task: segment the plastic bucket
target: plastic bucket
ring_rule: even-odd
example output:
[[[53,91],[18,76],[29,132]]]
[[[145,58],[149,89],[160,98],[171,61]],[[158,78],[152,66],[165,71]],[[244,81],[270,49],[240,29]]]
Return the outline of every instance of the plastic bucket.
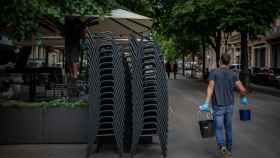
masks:
[[[211,138],[211,137],[215,136],[214,127],[214,121],[212,120],[202,120],[204,121],[199,121],[200,132],[203,139],[204,138]]]
[[[210,138],[215,136],[214,123],[213,119],[212,114],[211,112],[206,112],[208,113],[203,112],[204,113],[206,114],[206,119],[200,119],[202,118],[202,111],[201,113],[199,110],[198,115],[198,120],[199,120],[198,122],[200,130],[200,135],[201,133],[202,138]]]
[[[241,109],[239,110],[240,120],[243,121],[250,121],[251,119],[251,110],[249,109]]]

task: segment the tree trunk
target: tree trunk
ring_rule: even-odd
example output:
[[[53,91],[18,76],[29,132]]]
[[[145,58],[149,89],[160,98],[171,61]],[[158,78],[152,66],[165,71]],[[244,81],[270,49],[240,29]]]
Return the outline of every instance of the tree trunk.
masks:
[[[72,64],[73,63],[77,63],[79,62],[80,52],[80,39],[81,35],[80,34],[81,30],[80,25],[81,27],[81,22],[78,17],[68,16],[66,17],[65,18],[65,51],[66,65]]]
[[[205,81],[206,77],[206,70],[205,72],[206,64],[206,47],[205,38],[206,37],[202,36],[202,61],[203,59],[202,70],[203,78]]]
[[[228,42],[229,36],[232,34],[229,32],[227,33],[225,33],[225,53],[229,52],[228,51]]]
[[[220,60],[221,52],[220,54],[221,41],[222,35],[221,31],[218,31],[217,34],[215,41],[216,45],[216,50],[215,48],[216,56],[216,63],[217,69],[220,65]]]
[[[240,78],[244,85],[247,87],[249,83],[249,79],[248,62],[248,33],[246,32],[242,32],[240,33],[241,37],[241,69]]]
[[[193,53],[192,52],[192,57],[191,70],[191,74],[190,78],[193,78],[193,73],[194,65],[195,57]]]
[[[49,64],[49,50],[47,48],[45,55],[45,66],[48,67],[49,66],[48,62]]]
[[[185,55],[183,53],[182,65],[183,63],[182,68],[182,73],[184,77],[185,75]]]
[[[27,63],[31,53],[32,49],[32,47],[23,47],[18,54],[18,56],[16,58],[16,63],[15,68],[20,70],[24,69]]]
[[[66,73],[68,77],[67,81],[68,93],[68,97],[73,98],[74,96],[74,98],[78,96],[78,90],[74,87],[76,87],[76,82],[77,78],[72,76],[76,76],[70,73],[73,73],[73,69],[71,71],[71,68],[73,68],[71,65],[80,63],[79,62],[80,52],[80,46],[81,28],[81,24],[82,24],[79,18],[79,17],[70,16],[66,16],[65,19],[65,33],[64,31],[65,39],[65,55],[66,69]]]
[[[82,72],[83,68],[84,54],[84,50],[81,50],[80,64],[80,75]]]
[[[32,73],[29,73],[30,80],[29,87],[29,101],[34,101],[36,96],[36,73],[34,72],[30,72]]]
[[[220,49],[216,49],[216,67],[219,68],[220,64]]]

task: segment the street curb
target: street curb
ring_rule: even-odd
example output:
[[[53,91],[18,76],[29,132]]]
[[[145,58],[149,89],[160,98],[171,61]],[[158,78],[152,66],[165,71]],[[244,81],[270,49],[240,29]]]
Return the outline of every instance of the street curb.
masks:
[[[256,85],[251,85],[250,88],[251,90],[256,92],[270,95],[277,97],[280,97],[280,89],[273,88],[269,87],[267,87]]]

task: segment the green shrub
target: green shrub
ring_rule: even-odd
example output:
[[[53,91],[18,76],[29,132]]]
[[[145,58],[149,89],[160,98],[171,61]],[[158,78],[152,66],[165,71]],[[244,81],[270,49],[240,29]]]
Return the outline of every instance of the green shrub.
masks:
[[[54,99],[56,100],[52,100],[48,102],[47,107],[60,107],[71,108],[86,107],[88,106],[88,103],[87,102],[82,100],[72,101],[64,99]]]
[[[87,107],[88,105],[88,103],[86,101],[82,100],[75,100],[75,101],[64,99],[55,99],[53,100],[37,102],[29,102],[14,100],[0,100],[0,107],[5,108],[42,108],[63,107],[66,108],[76,108]]]

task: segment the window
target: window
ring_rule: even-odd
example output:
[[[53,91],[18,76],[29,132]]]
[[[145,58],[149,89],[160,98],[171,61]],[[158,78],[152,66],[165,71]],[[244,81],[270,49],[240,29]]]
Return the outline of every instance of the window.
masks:
[[[280,68],[280,45],[275,45],[277,46],[272,46],[272,55],[271,58],[272,56],[272,61],[271,66],[275,68]]]
[[[52,65],[55,66],[56,62],[56,55],[54,53],[52,56]]]
[[[255,67],[265,67],[266,61],[266,48],[264,47],[260,47],[262,48],[256,48],[255,51]]]
[[[272,31],[273,33],[277,33],[280,32],[280,26],[273,26]]]
[[[236,56],[236,64],[239,64],[240,62],[240,56]]]
[[[251,66],[252,62],[251,64],[252,58],[252,47],[249,47],[248,50],[248,66],[251,67]]]
[[[239,52],[240,52],[240,48],[237,48],[236,51]]]

